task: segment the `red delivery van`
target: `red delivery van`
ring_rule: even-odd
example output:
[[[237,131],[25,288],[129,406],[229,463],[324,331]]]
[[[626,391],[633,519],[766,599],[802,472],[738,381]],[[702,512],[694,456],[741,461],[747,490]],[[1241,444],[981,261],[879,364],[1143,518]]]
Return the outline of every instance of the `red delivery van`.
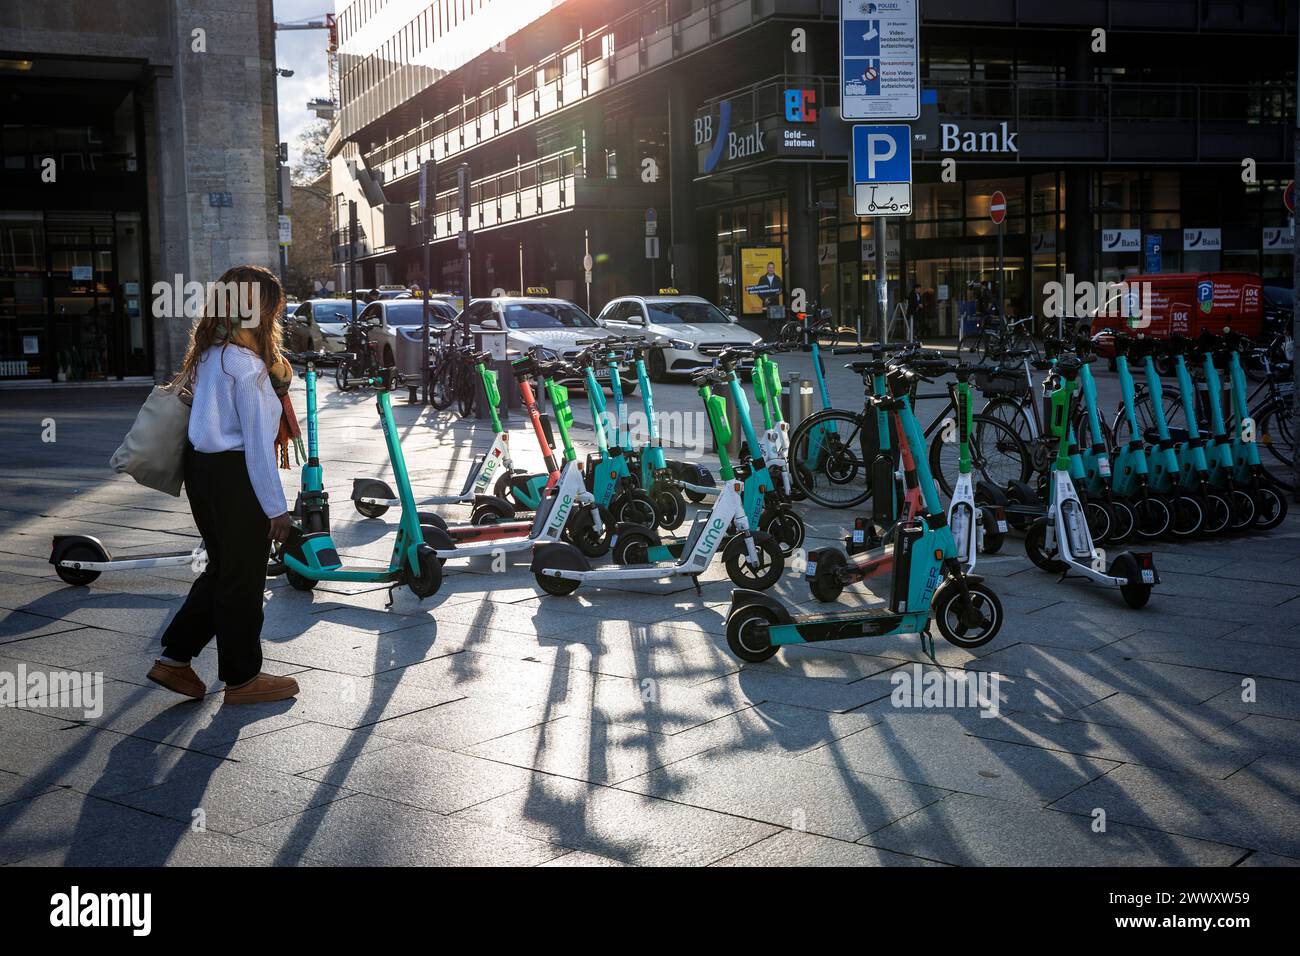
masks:
[[[1134,333],[1161,339],[1175,334],[1195,339],[1204,331],[1220,333],[1225,329],[1231,329],[1250,338],[1257,338],[1263,332],[1263,285],[1260,275],[1238,272],[1139,275],[1128,278],[1128,300],[1140,302],[1148,314],[1149,324],[1132,323],[1118,316],[1097,315],[1090,323],[1098,354],[1108,359],[1114,356],[1112,329],[1127,329]]]

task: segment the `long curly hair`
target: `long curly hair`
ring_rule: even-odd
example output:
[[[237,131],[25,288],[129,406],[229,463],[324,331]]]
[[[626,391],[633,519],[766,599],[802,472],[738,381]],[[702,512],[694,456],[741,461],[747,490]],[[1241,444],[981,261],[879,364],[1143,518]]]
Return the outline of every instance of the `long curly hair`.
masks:
[[[193,375],[204,352],[213,345],[238,344],[250,349],[261,357],[268,370],[282,362],[282,319],[285,297],[279,278],[268,269],[257,265],[239,265],[226,270],[218,281],[220,285],[210,290],[204,311],[192,327],[186,355],[178,378],[183,381]],[[247,320],[234,305],[248,301],[256,287],[259,314],[254,321]]]

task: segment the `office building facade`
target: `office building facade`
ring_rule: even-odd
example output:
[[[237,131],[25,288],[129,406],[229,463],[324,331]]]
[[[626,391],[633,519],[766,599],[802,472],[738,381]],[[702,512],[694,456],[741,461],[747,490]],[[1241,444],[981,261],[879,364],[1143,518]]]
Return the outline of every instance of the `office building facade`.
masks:
[[[56,4],[0,0],[0,101],[3,105],[0,182],[0,383],[162,380],[180,366],[191,320],[184,315],[154,314],[154,283],[207,283],[236,263],[277,264],[277,224],[272,10],[270,0],[80,0]]]
[[[473,293],[542,286],[596,311],[609,297],[671,285],[755,315],[757,299],[744,293],[746,268],[773,262],[784,286],[845,315],[875,322],[875,229],[854,215],[849,167],[850,125],[840,118],[838,0],[434,0],[411,4],[353,0],[340,10],[342,110],[333,152],[336,262],[348,258],[348,202],[359,205],[358,283],[415,282],[458,292],[463,266],[454,169],[470,165]],[[1118,0],[1063,4],[1050,0],[920,0],[920,63],[924,105],[913,130],[913,212],[887,219],[886,258],[892,304],[916,289],[924,334],[954,334],[962,316],[986,305],[997,286],[998,229],[989,218],[989,197],[1001,190],[1009,206],[1002,232],[1002,302],[1011,313],[1040,313],[1048,282],[1116,279],[1148,271],[1241,270],[1290,285],[1292,232],[1283,196],[1294,166],[1296,6],[1281,0]],[[418,169],[429,158],[438,164],[427,225],[432,239],[432,276],[423,273]]]

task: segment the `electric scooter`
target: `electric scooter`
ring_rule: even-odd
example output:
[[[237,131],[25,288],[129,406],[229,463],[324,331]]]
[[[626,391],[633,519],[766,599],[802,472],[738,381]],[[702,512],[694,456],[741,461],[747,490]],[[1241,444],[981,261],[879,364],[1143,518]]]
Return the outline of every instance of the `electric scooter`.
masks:
[[[698,576],[706,570],[715,554],[721,549],[726,572],[734,584],[762,590],[775,584],[784,569],[784,558],[772,535],[751,528],[742,497],[743,484],[737,480],[725,447],[731,439],[723,397],[712,393],[712,387],[728,384],[730,376],[725,371],[710,369],[695,373],[693,380],[703,401],[717,447],[720,469],[720,493],[709,510],[697,516],[686,540],[660,544],[652,528],[618,525],[613,551],[620,567],[592,569],[586,558],[573,546],[563,543],[542,544],[534,552],[531,568],[541,589],[551,595],[569,595],[583,583],[608,584],[690,577],[698,588]],[[727,537],[734,526],[736,534]]]
[[[533,512],[546,491],[558,478],[558,469],[552,469],[540,474],[528,474],[513,467],[508,434],[502,426],[498,410],[500,395],[496,372],[486,367],[492,353],[467,350],[464,358],[473,364],[484,390],[494,435],[491,447],[475,459],[459,493],[420,499],[419,505],[471,504],[478,515],[489,515],[494,518],[515,516],[516,511]],[[368,518],[378,518],[400,503],[387,483],[379,479],[359,478],[353,480],[352,499],[358,513]],[[554,454],[543,431],[535,426],[538,439],[549,468],[554,462]]]
[[[898,418],[903,442],[909,446],[926,514],[895,525],[892,546],[892,574],[887,605],[883,608],[792,614],[783,603],[765,594],[745,589],[734,591],[725,631],[729,648],[741,660],[758,663],[773,657],[782,646],[827,641],[918,633],[924,650],[934,660],[933,639],[928,630],[933,619],[943,637],[957,647],[974,648],[990,642],[1002,628],[1003,609],[995,593],[979,577],[965,574],[926,459],[924,439],[908,398],[916,374],[900,367],[891,371],[889,396],[869,395],[868,402]]]
[[[1121,406],[1129,431],[1129,440],[1115,449],[1112,462],[1111,487],[1113,494],[1127,502],[1134,514],[1135,532],[1139,538],[1150,539],[1161,537],[1169,531],[1173,520],[1173,512],[1168,501],[1151,487],[1147,448],[1136,416],[1136,389],[1129,363],[1130,352],[1140,358],[1150,349],[1150,339],[1136,339],[1118,333],[1115,337],[1116,364],[1121,390]]]
[[[792,465],[794,474],[791,494],[797,501],[807,497],[807,489],[813,486],[816,474],[824,469],[826,464],[825,448],[828,440],[833,441],[838,429],[834,422],[827,422],[816,426],[808,438],[804,455]],[[810,343],[811,362],[822,412],[834,407],[830,398],[823,359],[818,341],[814,340]]]
[[[1180,486],[1200,501],[1205,511],[1205,519],[1202,529],[1203,534],[1214,536],[1231,529],[1235,517],[1232,496],[1212,486],[1205,444],[1198,423],[1197,394],[1186,363],[1186,353],[1192,344],[1184,336],[1172,335],[1165,341],[1164,354],[1173,360],[1186,425],[1185,432],[1181,431],[1175,447],[1180,467]]]
[[[1229,428],[1232,438],[1234,477],[1238,488],[1247,489],[1255,502],[1256,512],[1253,528],[1264,531],[1271,530],[1281,524],[1288,512],[1287,499],[1265,473],[1260,459],[1253,420],[1249,411],[1245,373],[1240,358],[1241,351],[1249,345],[1248,341],[1238,333],[1229,332],[1224,335],[1225,350],[1217,359],[1225,364],[1228,372],[1231,397],[1232,419]]]
[[[1107,563],[1103,552],[1095,546],[1082,505],[1072,480],[1067,435],[1075,404],[1080,365],[1092,360],[1066,354],[1059,357],[1056,364],[1057,384],[1049,400],[1050,430],[1058,440],[1057,455],[1050,474],[1048,513],[1031,524],[1025,539],[1027,554],[1036,566],[1061,575],[1062,580],[1072,570],[1096,582],[1118,587],[1125,602],[1137,610],[1148,603],[1153,586],[1159,582],[1152,554],[1123,552]]]
[[[1128,501],[1114,493],[1112,461],[1101,425],[1101,420],[1098,408],[1096,383],[1091,371],[1091,363],[1084,362],[1080,367],[1079,379],[1081,395],[1085,410],[1084,424],[1088,427],[1087,444],[1078,442],[1080,462],[1083,468],[1080,490],[1088,502],[1103,502],[1110,518],[1110,526],[1105,538],[1106,543],[1119,544],[1131,539],[1136,527],[1136,516]],[[1093,347],[1091,339],[1084,334],[1076,339],[1075,354],[1082,356],[1089,354]],[[1071,441],[1076,440],[1072,428]]]
[[[328,493],[323,491],[315,412],[315,366],[309,362],[307,376],[308,398],[308,460],[303,470],[303,488],[295,507],[295,520],[281,556],[290,585],[299,590],[312,590],[318,581],[390,582],[393,588],[405,584],[420,600],[436,593],[442,582],[441,564],[433,547],[427,541],[445,533],[434,525],[422,524],[413,495],[393,415],[390,392],[400,380],[392,367],[354,383],[375,388],[380,421],[398,491],[401,513],[391,557],[386,568],[345,569],[329,530]]]
[[[655,347],[655,343],[640,340],[633,343],[628,349],[633,361],[646,421],[646,444],[636,451],[629,452],[640,480],[641,487],[650,497],[655,507],[658,526],[666,530],[675,530],[684,522],[686,515],[683,475],[697,487],[714,487],[713,475],[706,468],[686,461],[668,459],[664,452],[653,401],[653,391],[644,357],[647,349]],[[628,434],[630,446],[630,424]]]
[[[611,391],[619,408],[623,404],[615,344],[621,341],[616,336],[601,339],[581,339],[574,344],[587,346],[573,361],[581,371],[587,393],[597,450],[588,454],[585,475],[587,486],[598,504],[608,509],[616,522],[641,524],[653,527],[657,523],[658,517],[653,500],[638,485],[638,478],[632,473],[632,463],[621,442],[621,426],[616,427],[615,439],[611,444],[606,429],[607,407],[602,388],[595,374],[597,362],[608,363]]]
[[[1142,437],[1149,443],[1148,456],[1149,482],[1152,489],[1166,498],[1170,505],[1172,518],[1169,529],[1174,538],[1185,539],[1196,537],[1205,526],[1207,518],[1206,507],[1199,495],[1190,493],[1182,481],[1182,468],[1176,442],[1171,432],[1164,410],[1163,390],[1160,375],[1155,365],[1154,353],[1159,343],[1151,342],[1140,349],[1154,430],[1146,433],[1135,433],[1133,437]]]
[[[560,479],[543,500],[531,522],[490,523],[453,526],[435,530],[428,540],[434,545],[440,563],[452,558],[476,558],[518,553],[564,539],[587,557],[598,557],[608,552],[613,524],[607,509],[599,505],[585,483],[570,436],[573,419],[567,388],[557,383],[556,378],[575,371],[563,363],[539,361],[534,353],[513,363],[514,374],[521,379],[534,376],[542,379],[550,400],[563,449],[563,463],[560,469]]]
[[[1223,387],[1215,361],[1215,351],[1222,348],[1222,341],[1207,331],[1200,336],[1196,353],[1201,379],[1198,383],[1198,393],[1203,387],[1211,432],[1206,444],[1206,457],[1210,483],[1230,497],[1233,517],[1231,531],[1238,532],[1249,529],[1254,523],[1257,516],[1256,501],[1250,492],[1236,485],[1232,436],[1228,432],[1223,407]]]

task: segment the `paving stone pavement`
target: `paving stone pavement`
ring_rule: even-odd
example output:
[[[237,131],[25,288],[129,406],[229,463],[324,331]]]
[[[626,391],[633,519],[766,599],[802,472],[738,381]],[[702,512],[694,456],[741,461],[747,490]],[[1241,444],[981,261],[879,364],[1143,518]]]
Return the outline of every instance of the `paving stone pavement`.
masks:
[[[304,692],[296,702],[223,708],[212,647],[196,663],[211,692],[203,701],[182,701],[145,680],[161,631],[193,580],[188,567],[107,573],[86,589],[64,586],[47,562],[52,534],[93,533],[121,556],[190,548],[198,540],[185,500],[146,491],[106,464],[145,394],[137,388],[7,392],[0,407],[0,438],[8,452],[0,483],[0,682],[79,671],[103,676],[93,713],[54,698],[37,682],[16,688],[0,709],[0,865],[852,865],[1297,865],[1300,853],[1300,517],[1264,536],[1156,547],[1163,582],[1146,610],[1129,611],[1116,594],[1076,580],[1058,582],[1029,565],[1017,536],[979,566],[1008,612],[998,639],[971,652],[942,644],[932,664],[913,635],[792,648],[761,665],[741,665],[722,637],[732,585],[717,568],[693,586],[584,587],[568,599],[540,595],[522,557],[500,572],[451,561],[441,592],[426,601],[368,584],[325,584],[306,594],[269,579],[263,640],[267,671],[297,676]],[[352,477],[389,474],[370,395],[338,393],[322,384],[320,434],[336,539],[346,561],[386,561],[392,524],[359,518],[348,501]],[[491,439],[482,424],[417,409],[394,403],[418,494],[456,491],[471,458]],[[894,706],[895,678],[938,675],[999,679],[996,708]],[[811,545],[838,541],[849,513],[805,508]],[[693,413],[695,392],[681,384],[655,388],[661,411]],[[811,603],[802,579],[789,570],[772,593],[807,610]],[[518,413],[510,422],[524,467],[540,463]],[[833,392],[847,400],[861,394],[855,379],[833,369]],[[846,605],[881,600],[863,589],[844,595]],[[56,421],[56,442],[42,441],[44,419]],[[282,473],[291,497],[298,473]],[[782,367],[806,372],[795,355]]]

